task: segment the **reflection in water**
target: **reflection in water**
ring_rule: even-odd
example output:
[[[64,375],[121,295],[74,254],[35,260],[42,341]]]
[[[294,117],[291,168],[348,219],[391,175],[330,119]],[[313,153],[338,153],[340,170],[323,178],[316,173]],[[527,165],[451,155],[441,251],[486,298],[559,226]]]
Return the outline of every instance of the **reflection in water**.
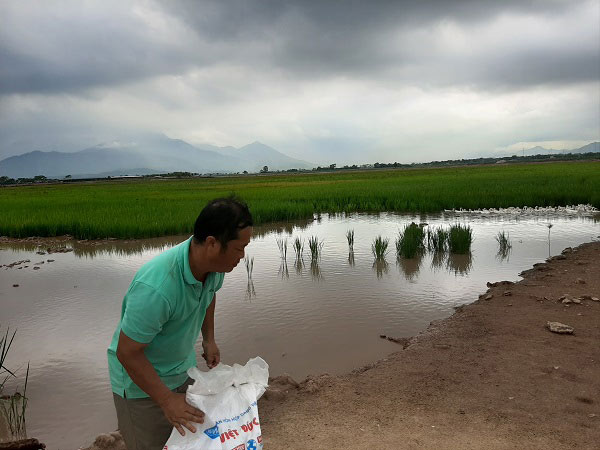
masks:
[[[455,275],[467,275],[472,268],[472,253],[470,252],[466,254],[449,254],[446,267],[450,273],[454,272]]]
[[[283,279],[289,278],[289,273],[288,269],[287,262],[286,260],[282,260],[280,266],[279,265],[278,275]]]
[[[409,259],[401,257],[397,258],[397,264],[401,269],[406,279],[410,281],[416,278],[419,272],[422,263],[423,255],[418,253],[414,258]]]
[[[349,252],[348,258],[348,262],[351,268],[355,266],[355,258],[353,249],[352,248]]]
[[[311,276],[313,280],[319,281],[323,279],[322,271],[321,270],[319,264],[318,259],[312,259],[311,262],[310,266]]]
[[[512,248],[511,246],[500,246],[498,252],[497,251],[496,258],[501,262],[505,262],[503,261],[509,262],[510,260],[510,256]]]
[[[376,258],[372,266],[373,270],[375,270],[377,278],[380,279],[382,278],[384,274],[388,274],[389,270],[389,266],[388,262],[384,259],[378,258]]]
[[[295,271],[297,275],[301,275],[304,267],[304,262],[302,258],[300,257],[299,257],[295,259],[294,265]]]
[[[435,251],[432,253],[431,268],[434,271],[438,271],[444,267],[444,264],[446,260],[446,253],[443,251]]]
[[[310,218],[306,219],[302,219],[296,220],[292,222],[278,222],[254,226],[253,229],[253,238],[261,238],[269,234],[276,233],[278,234],[285,233],[290,236],[296,230],[304,230],[313,223],[314,218]]]
[[[256,297],[256,293],[253,281],[250,277],[247,282],[247,287],[245,296],[246,300],[251,301],[252,297]]]

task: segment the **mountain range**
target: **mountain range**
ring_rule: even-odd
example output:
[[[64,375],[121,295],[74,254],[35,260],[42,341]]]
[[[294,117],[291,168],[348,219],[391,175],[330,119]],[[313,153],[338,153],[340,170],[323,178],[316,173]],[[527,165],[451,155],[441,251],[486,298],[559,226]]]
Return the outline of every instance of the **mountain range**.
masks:
[[[147,135],[131,140],[109,142],[75,152],[41,151],[34,151],[0,160],[0,176],[7,176],[13,178],[29,178],[39,175],[55,178],[59,178],[69,175],[75,178],[91,176],[124,175],[134,175],[183,171],[197,173],[212,173],[257,172],[266,166],[271,170],[284,170],[292,168],[309,169],[316,166],[308,162],[292,158],[260,142],[255,142],[240,148],[205,145],[198,147],[178,139],[172,139],[164,135]]]
[[[199,146],[192,145],[182,140],[170,138],[161,134],[148,134],[130,139],[108,142],[74,152],[34,151],[0,160],[0,176],[7,176],[11,178],[30,178],[41,175],[51,178],[61,178],[69,175],[74,178],[101,177],[127,175],[137,175],[175,172],[212,173],[259,172],[265,165],[271,170],[310,169],[316,166],[312,163],[292,158],[260,142],[255,142],[240,148],[230,147],[218,147],[206,144]],[[567,150],[548,149],[538,146],[518,152],[505,152],[497,153],[492,157],[504,157],[512,154],[525,155],[600,152],[600,142],[593,142],[577,149]]]

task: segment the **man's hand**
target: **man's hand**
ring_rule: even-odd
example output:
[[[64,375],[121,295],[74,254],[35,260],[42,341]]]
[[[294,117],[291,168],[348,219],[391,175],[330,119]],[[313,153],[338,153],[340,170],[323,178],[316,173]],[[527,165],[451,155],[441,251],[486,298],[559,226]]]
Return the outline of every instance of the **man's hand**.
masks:
[[[208,367],[211,369],[217,366],[220,362],[220,352],[214,340],[210,341],[204,341],[203,339],[202,346],[204,351],[202,355],[206,362]]]
[[[185,399],[185,394],[179,393],[172,393],[162,401],[159,404],[168,421],[175,427],[183,437],[185,434],[184,427],[188,429],[190,432],[195,433],[197,428],[191,422],[202,424],[204,421],[204,413],[200,410],[188,404]]]

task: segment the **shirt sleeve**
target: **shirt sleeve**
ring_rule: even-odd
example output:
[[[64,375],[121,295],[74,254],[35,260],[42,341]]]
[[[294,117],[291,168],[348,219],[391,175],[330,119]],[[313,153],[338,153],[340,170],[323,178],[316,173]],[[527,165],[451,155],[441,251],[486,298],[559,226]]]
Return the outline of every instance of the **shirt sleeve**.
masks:
[[[152,287],[140,282],[135,282],[125,296],[125,307],[121,324],[121,331],[130,338],[141,343],[150,343],[157,334],[161,332],[163,325],[169,320],[171,310],[170,305],[167,299]]]

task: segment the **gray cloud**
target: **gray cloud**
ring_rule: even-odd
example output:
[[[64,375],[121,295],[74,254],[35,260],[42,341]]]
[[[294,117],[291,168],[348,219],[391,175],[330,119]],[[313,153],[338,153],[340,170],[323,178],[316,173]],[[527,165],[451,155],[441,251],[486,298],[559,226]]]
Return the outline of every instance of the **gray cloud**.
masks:
[[[4,23],[0,30],[0,93],[29,92],[67,92],[97,86],[111,86],[166,74],[179,74],[227,62],[249,70],[279,70],[293,78],[305,79],[343,76],[422,84],[516,87],[548,83],[570,83],[598,79],[598,27],[593,17],[582,23],[561,24],[560,18],[570,11],[591,5],[585,1],[427,1],[264,1],[231,2],[214,1],[182,1],[142,4],[137,9],[120,2],[102,2],[87,9],[78,2],[57,3],[5,3],[1,8]],[[510,27],[510,20],[492,36],[478,36],[483,30],[477,26],[512,15],[538,18],[549,23],[541,41],[524,29]],[[444,24],[453,26],[470,40],[468,48],[457,49],[450,46],[454,36],[443,36]],[[561,25],[578,27],[574,29],[561,29]],[[588,39],[580,42],[582,32]]]
[[[161,132],[197,143],[240,146],[258,139],[300,158],[309,155],[314,162],[406,161],[399,152],[410,150],[407,157],[440,158],[526,141],[599,139],[600,135],[599,86],[600,78],[600,4],[595,0],[563,0],[301,1],[148,0],[80,2],[76,0],[56,2],[0,1],[0,157],[36,149],[77,149],[114,139],[116,135],[146,131]]]

